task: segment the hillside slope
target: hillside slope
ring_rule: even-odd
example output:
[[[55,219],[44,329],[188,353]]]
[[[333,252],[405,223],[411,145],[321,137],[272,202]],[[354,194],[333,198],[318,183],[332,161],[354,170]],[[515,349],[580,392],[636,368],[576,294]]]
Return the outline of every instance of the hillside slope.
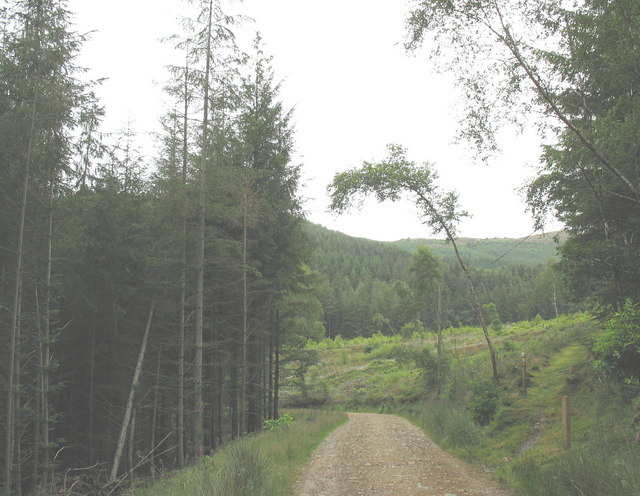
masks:
[[[463,258],[475,267],[489,269],[518,265],[530,267],[546,263],[549,259],[557,256],[557,248],[567,236],[557,231],[519,239],[511,238],[458,238],[457,243]],[[403,253],[412,253],[420,246],[426,246],[445,262],[453,261],[454,256],[451,244],[442,239],[408,238],[390,242],[385,242],[353,237],[346,234],[328,229],[320,225],[307,222],[305,228],[315,252],[331,253],[332,258],[367,255],[393,261],[397,270],[397,264],[409,259]],[[319,260],[316,253],[311,260]]]
[[[457,241],[462,257],[473,266],[487,269],[491,269],[513,265],[533,266],[546,263],[549,259],[557,257],[556,249],[565,237],[559,232],[548,233],[536,235],[521,239],[507,238],[489,238],[485,239],[473,238],[459,238]],[[414,251],[420,246],[426,246],[439,256],[445,260],[453,259],[454,255],[450,244],[444,240],[430,239],[411,239],[407,238],[389,243],[410,253]]]
[[[431,333],[414,335],[411,339],[377,335],[367,339],[329,340],[310,345],[319,355],[320,362],[308,371],[305,395],[316,403],[323,401],[337,409],[399,413],[425,429],[439,444],[458,456],[494,472],[522,496],[597,496],[601,495],[638,496],[640,452],[633,420],[638,414],[639,399],[637,385],[622,383],[595,373],[591,363],[593,342],[602,332],[602,324],[585,314],[575,314],[548,321],[537,319],[507,326],[493,337],[498,354],[501,383],[499,387],[490,380],[486,347],[480,328],[447,329],[445,333],[447,379],[438,398],[433,386],[434,348]],[[571,450],[563,448],[562,399],[566,395],[571,401]],[[527,393],[522,390],[521,353],[527,356]],[[300,404],[304,399],[293,388],[287,401]]]

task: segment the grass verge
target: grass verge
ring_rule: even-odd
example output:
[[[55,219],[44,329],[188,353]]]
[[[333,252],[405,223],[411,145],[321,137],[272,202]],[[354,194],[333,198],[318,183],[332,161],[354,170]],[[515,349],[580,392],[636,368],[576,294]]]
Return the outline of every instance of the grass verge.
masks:
[[[200,496],[288,496],[299,472],[308,460],[312,452],[329,433],[348,419],[344,413],[303,410],[291,411],[295,420],[291,425],[284,426],[240,439],[227,445],[212,457],[204,457],[201,463],[177,472],[173,476],[148,487],[125,493],[131,496],[181,496],[187,494],[196,494]]]

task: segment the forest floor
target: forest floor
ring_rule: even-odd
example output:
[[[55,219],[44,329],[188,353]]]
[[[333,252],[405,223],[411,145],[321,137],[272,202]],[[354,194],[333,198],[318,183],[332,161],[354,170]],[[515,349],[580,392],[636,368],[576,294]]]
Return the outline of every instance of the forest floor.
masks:
[[[349,413],[349,421],[334,431],[318,448],[305,468],[294,492],[295,496],[471,496],[481,495],[506,496],[510,494],[501,488],[484,473],[458,460],[440,448],[422,431],[403,418],[392,415],[361,413]]]

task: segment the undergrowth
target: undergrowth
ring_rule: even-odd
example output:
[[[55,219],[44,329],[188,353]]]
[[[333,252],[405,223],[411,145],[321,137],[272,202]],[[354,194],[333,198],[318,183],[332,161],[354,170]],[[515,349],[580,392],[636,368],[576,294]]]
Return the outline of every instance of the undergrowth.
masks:
[[[203,496],[285,496],[291,495],[291,488],[299,471],[304,465],[312,452],[331,431],[346,420],[346,415],[336,412],[325,412],[305,410],[292,412],[293,420],[285,422],[259,434],[245,437],[231,443],[211,457],[207,456],[198,464],[178,472],[166,479],[158,482],[149,487],[129,492],[129,496],[181,496],[188,494]]]

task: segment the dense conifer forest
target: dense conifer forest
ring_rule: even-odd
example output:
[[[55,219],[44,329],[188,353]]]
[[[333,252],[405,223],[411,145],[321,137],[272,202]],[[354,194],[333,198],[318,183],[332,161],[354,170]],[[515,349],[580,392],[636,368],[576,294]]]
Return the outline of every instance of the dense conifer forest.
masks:
[[[308,265],[322,276],[318,296],[324,307],[324,324],[328,337],[339,335],[343,337],[367,336],[377,332],[388,334],[401,333],[404,325],[406,334],[413,332],[417,321],[435,330],[438,299],[429,294],[428,306],[422,302],[415,272],[416,252],[420,247],[429,249],[435,257],[442,273],[440,305],[440,325],[444,327],[478,324],[468,304],[469,297],[467,283],[453,256],[452,248],[443,241],[433,240],[400,240],[396,242],[379,242],[352,237],[306,222],[305,227],[312,249]],[[500,318],[506,323],[533,318],[538,314],[544,318],[550,318],[565,312],[572,308],[561,278],[555,269],[557,245],[552,234],[527,240],[503,239],[496,240],[460,239],[463,256],[470,261],[470,266],[481,292],[482,301],[496,306]],[[507,264],[500,257],[506,254],[512,261]]]
[[[168,67],[163,77],[167,106],[152,158],[143,156],[131,128],[109,136],[100,129],[105,110],[95,93],[100,81],[86,81],[76,61],[86,39],[75,32],[64,0],[13,0],[0,5],[0,476],[3,496],[117,493],[130,474],[156,475],[198,461],[227,441],[262,429],[264,421],[279,418],[279,390],[286,365],[298,361],[303,374],[310,339],[405,334],[464,325],[481,325],[490,349],[489,335],[504,322],[553,317],[580,308],[613,322],[596,347],[599,369],[628,384],[638,385],[638,302],[640,298],[638,90],[640,86],[637,51],[640,40],[640,2],[585,0],[569,8],[562,2],[415,2],[407,16],[407,51],[416,51],[429,39],[433,63],[457,77],[467,99],[460,135],[475,146],[480,159],[495,150],[495,137],[502,122],[524,125],[519,110],[537,111],[546,140],[536,177],[525,187],[528,205],[540,230],[550,212],[567,225],[558,245],[547,237],[518,240],[456,240],[457,195],[437,190],[429,167],[408,160],[400,147],[390,147],[394,158],[336,177],[333,205],[342,208],[353,191],[375,192],[379,199],[398,199],[402,190],[416,193],[428,226],[447,234],[436,241],[407,240],[385,243],[356,239],[305,222],[299,190],[300,166],[294,163],[295,132],[292,110],[281,104],[279,78],[259,34],[251,47],[237,47],[235,33],[244,27],[215,0],[194,0],[196,17],[177,26],[170,40],[183,63]]]

